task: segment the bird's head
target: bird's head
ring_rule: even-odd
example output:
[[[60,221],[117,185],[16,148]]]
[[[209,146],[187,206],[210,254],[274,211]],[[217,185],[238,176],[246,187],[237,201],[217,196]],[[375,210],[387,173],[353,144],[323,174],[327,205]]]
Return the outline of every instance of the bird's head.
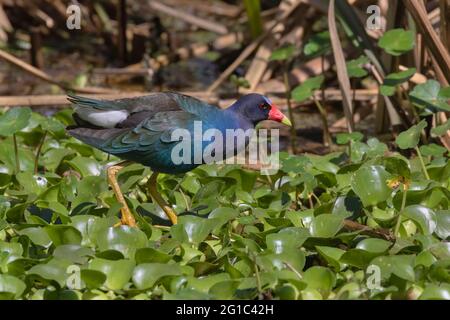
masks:
[[[270,99],[260,94],[252,93],[253,94],[248,94],[240,98],[231,108],[238,112],[249,120],[255,125],[261,121],[270,120],[282,123],[288,126],[292,126],[290,120],[279,110],[277,106],[272,103]]]

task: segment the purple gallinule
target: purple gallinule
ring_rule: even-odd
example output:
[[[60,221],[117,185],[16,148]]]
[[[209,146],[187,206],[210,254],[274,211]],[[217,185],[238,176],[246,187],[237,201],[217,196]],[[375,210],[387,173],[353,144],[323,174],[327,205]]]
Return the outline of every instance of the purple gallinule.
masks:
[[[116,178],[117,172],[130,162],[140,163],[151,168],[153,172],[149,180],[148,188],[152,197],[164,211],[174,225],[177,221],[177,217],[173,210],[157,191],[156,180],[159,172],[168,173],[182,173],[192,170],[205,161],[194,161],[194,155],[189,158],[193,160],[185,162],[174,161],[172,151],[182,141],[178,138],[173,140],[173,133],[178,129],[182,129],[194,135],[196,123],[200,123],[203,131],[209,129],[214,129],[225,134],[226,130],[241,129],[246,130],[254,128],[260,121],[267,120],[277,121],[290,126],[290,122],[267,97],[259,94],[249,94],[242,97],[229,107],[223,110],[192,97],[177,93],[165,92],[133,98],[128,98],[109,101],[69,95],[67,99],[75,105],[73,117],[77,125],[67,127],[68,133],[78,139],[96,148],[125,160],[125,161],[107,168],[107,177],[118,201],[122,204],[121,213],[121,223],[131,226],[136,226],[135,218],[127,205]],[[202,150],[212,141],[200,143]],[[195,137],[191,142],[193,149],[195,144]],[[230,155],[225,149],[223,155]],[[233,155],[240,150],[233,150]],[[223,148],[228,148],[225,143]]]

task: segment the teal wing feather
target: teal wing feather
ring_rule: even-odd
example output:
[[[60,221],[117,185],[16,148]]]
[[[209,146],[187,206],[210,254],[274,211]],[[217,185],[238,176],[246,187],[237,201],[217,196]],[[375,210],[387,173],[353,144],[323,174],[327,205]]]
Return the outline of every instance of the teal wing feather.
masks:
[[[217,107],[206,103],[193,97],[173,92],[163,92],[161,93],[156,93],[144,96],[111,100],[102,100],[74,95],[68,95],[68,100],[74,104],[81,106],[107,111],[110,110],[126,110],[131,113],[143,112],[151,111],[155,113],[161,111],[183,110],[187,112],[199,115],[212,109],[217,109]]]

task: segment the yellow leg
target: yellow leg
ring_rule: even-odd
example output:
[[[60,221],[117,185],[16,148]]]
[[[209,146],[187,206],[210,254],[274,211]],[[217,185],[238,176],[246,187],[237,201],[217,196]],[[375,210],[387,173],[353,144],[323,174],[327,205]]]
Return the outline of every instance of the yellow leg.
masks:
[[[163,210],[172,223],[172,224],[176,224],[177,222],[177,216],[173,209],[170,207],[157,191],[157,179],[158,173],[154,172],[151,176],[148,182],[148,190],[152,197],[156,202]]]
[[[135,219],[130,210],[120,189],[116,176],[119,171],[126,166],[126,162],[123,162],[116,165],[107,168],[107,173],[108,181],[112,188],[118,201],[118,202],[122,204],[121,213],[121,225],[127,225],[131,227],[135,227],[136,223]]]

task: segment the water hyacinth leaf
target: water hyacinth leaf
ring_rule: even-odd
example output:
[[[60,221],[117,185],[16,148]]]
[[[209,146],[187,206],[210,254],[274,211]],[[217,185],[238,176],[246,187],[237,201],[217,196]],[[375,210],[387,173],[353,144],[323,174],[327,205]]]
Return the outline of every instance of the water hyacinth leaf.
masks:
[[[339,262],[342,256],[345,252],[346,251],[338,248],[323,246],[316,246],[317,251],[335,270],[340,271],[341,267],[341,265]]]
[[[181,275],[182,271],[179,266],[174,264],[156,263],[145,263],[139,265],[135,267],[133,271],[132,280],[135,286],[140,290],[144,290],[153,287],[156,282],[160,279],[165,276],[174,276]]]
[[[450,235],[450,210],[440,210],[436,212],[436,226],[435,233],[442,239],[447,239]]]
[[[336,215],[327,214],[323,214],[314,218],[310,225],[309,229],[310,233],[313,237],[328,238],[334,237],[339,231],[343,225],[343,217]]]
[[[208,217],[211,219],[216,219],[219,226],[223,225],[227,222],[236,218],[239,216],[239,212],[236,209],[227,207],[220,207],[222,208],[217,208],[212,211],[209,215]]]
[[[415,44],[415,35],[413,31],[408,30],[408,31],[400,28],[398,29],[393,29],[388,31],[383,34],[378,43],[378,45],[388,53],[395,56],[399,56],[413,49]]]
[[[118,227],[111,227],[97,231],[94,236],[96,243],[100,251],[111,250],[116,250],[120,252],[127,258],[133,257],[135,253],[136,249],[142,248],[146,247],[148,242],[146,234],[142,231],[137,228],[122,225]]]
[[[305,45],[303,51],[305,55],[307,58],[311,58],[327,53],[330,49],[331,47],[330,36],[329,30],[313,34]]]
[[[335,285],[336,283],[336,278],[333,272],[327,268],[319,266],[313,266],[304,272],[303,277],[303,281],[307,283],[307,289],[313,289],[319,291],[322,296],[326,297]]]
[[[164,252],[151,248],[141,248],[136,250],[135,255],[135,260],[137,264],[146,263],[166,263],[172,259],[172,256]]]
[[[406,207],[401,213],[401,215],[414,221],[420,228],[423,234],[431,234],[436,230],[437,222],[436,213],[431,209],[421,205],[412,205]]]
[[[363,269],[367,268],[373,259],[377,256],[381,255],[381,253],[377,253],[371,252],[361,249],[356,248],[354,249],[350,249],[345,252],[340,258],[340,262],[357,268]]]
[[[368,71],[363,67],[369,62],[369,59],[365,56],[363,55],[358,58],[353,60],[348,61],[346,64],[348,76],[351,78],[360,78],[364,77],[368,75]]]
[[[275,270],[282,270],[288,268],[294,268],[297,272],[301,272],[304,267],[305,263],[305,256],[303,252],[296,249],[286,249],[281,253],[271,253],[260,255],[257,259],[257,263],[265,270],[272,272]]]
[[[369,148],[369,149],[366,153],[369,158],[371,158],[379,156],[383,156],[388,150],[388,148],[386,144],[381,142],[376,138],[370,138],[367,140],[367,144]]]
[[[381,239],[372,238],[368,238],[361,241],[357,244],[356,248],[370,252],[377,253],[381,253],[385,252],[390,248],[392,244],[388,241]]]
[[[430,79],[426,82],[422,84],[417,85],[409,94],[412,103],[417,107],[425,112],[425,114],[430,114],[439,111],[450,111],[450,106],[447,101],[449,99],[446,95],[446,90],[441,89],[439,82]]]
[[[26,286],[24,282],[18,278],[7,274],[0,274],[0,293],[10,293],[16,299],[17,299],[22,295],[26,288]]]
[[[217,225],[221,221],[218,219],[207,219],[194,216],[183,216],[179,218],[179,223],[171,227],[171,233],[173,238],[181,242],[187,241],[193,243],[199,243],[206,239],[206,238]]]
[[[230,276],[226,273],[217,273],[219,274],[215,274],[202,277],[199,278],[189,277],[186,279],[188,280],[186,286],[187,288],[196,290],[201,292],[208,293],[212,287],[218,283],[222,283],[226,281],[230,280]]]
[[[28,124],[29,120],[31,116],[31,109],[27,107],[28,108],[12,108],[2,115],[0,115],[0,136],[9,136],[16,133],[25,128]]]
[[[75,228],[71,226],[65,225],[51,225],[44,227],[44,228],[52,242],[56,246],[70,244],[75,244],[79,245],[81,243],[82,237],[81,233]]]
[[[396,144],[400,147],[398,148],[404,149],[415,148],[418,144],[420,139],[420,135],[423,129],[427,128],[427,124],[426,120],[423,120],[416,125],[414,125],[407,130],[400,133],[396,139]]]
[[[16,162],[15,164],[16,159],[15,156],[14,147],[11,137],[1,141],[0,146],[0,161],[3,165],[7,167],[7,172],[14,173]],[[29,171],[31,172],[34,168],[34,162],[35,156],[33,152],[27,148],[19,148],[18,151],[19,159],[19,163],[21,172]]]
[[[432,283],[427,285],[422,293],[419,298],[421,300],[450,300],[450,285],[445,283],[441,284],[434,284]]]
[[[397,255],[395,256],[381,256],[374,259],[371,264],[378,266],[380,269],[380,273],[381,277],[385,280],[389,279],[392,274],[394,274],[398,277],[408,281],[414,282],[415,278],[414,265],[415,255]]]
[[[115,260],[115,261],[98,258],[96,258],[91,261],[89,265],[89,269],[94,270],[101,272],[106,275],[106,280],[105,284],[108,289],[115,290],[119,290],[123,288],[129,281],[133,272],[134,266],[134,262],[129,260]]]
[[[267,235],[266,240],[267,248],[273,252],[277,254],[282,253],[286,251],[291,249],[295,249],[297,247],[295,235],[294,234],[284,233],[278,233],[276,234],[271,234]]]
[[[105,282],[107,278],[105,274],[102,272],[94,270],[86,269],[82,269],[80,272],[81,279],[85,284],[87,288],[92,289],[96,289],[102,286]]]
[[[303,83],[292,90],[292,98],[297,102],[302,102],[306,100],[312,96],[313,92],[321,87],[324,80],[324,76],[320,75],[322,76],[317,76],[309,79],[303,82]]]
[[[437,126],[436,127],[431,129],[431,134],[433,137],[437,137],[442,136],[447,133],[450,129],[450,119],[448,119],[444,124]]]
[[[448,150],[446,148],[436,144],[432,143],[431,144],[425,145],[420,146],[419,149],[422,155],[425,156],[440,157],[444,155]]]
[[[357,218],[362,212],[362,204],[359,198],[354,196],[341,196],[336,199],[333,205],[332,214],[341,216],[344,218],[352,217],[353,218]]]
[[[415,74],[416,70],[415,68],[411,68],[404,71],[398,72],[396,73],[392,73],[386,76],[384,80],[383,85],[380,86],[380,92],[381,94],[386,96],[390,96],[394,95],[397,86],[405,82],[406,82]]]
[[[390,174],[381,166],[374,165],[370,166],[362,167],[353,174],[351,181],[352,189],[359,197],[365,206],[374,206],[387,200],[391,194],[391,191],[388,187],[386,181],[390,178]]]
[[[35,244],[44,247],[48,247],[52,244],[52,240],[50,238],[48,234],[44,229],[45,228],[37,227],[31,227],[20,230],[19,234],[20,233],[21,235],[25,235]]]
[[[28,171],[24,171],[26,172],[19,172],[16,176],[16,177],[20,184],[24,189],[27,193],[33,193],[37,195],[41,194],[46,189],[48,185],[48,181],[45,177],[38,175],[33,175],[33,173]]]
[[[66,162],[73,168],[73,169],[80,173],[83,177],[92,176],[96,176],[100,175],[101,171],[101,168],[98,162],[91,158],[79,156],[76,157]]]
[[[282,47],[273,51],[270,57],[270,60],[273,61],[282,61],[287,60],[293,57],[295,54],[296,49],[294,45],[289,45]]]
[[[218,282],[211,286],[208,293],[217,299],[222,300],[230,300],[234,298],[236,290],[240,284],[239,281],[235,280],[226,280],[228,281],[224,281]]]
[[[415,266],[422,265],[428,268],[432,266],[437,260],[430,251],[426,250],[428,251],[423,251],[416,256],[415,262]]]
[[[92,249],[78,245],[70,244],[66,244],[64,245],[60,245],[56,247],[53,253],[53,256],[60,259],[64,259],[69,261],[73,263],[82,264],[87,263],[88,258],[94,256],[94,252]]]
[[[341,144],[341,145],[356,141],[360,141],[362,140],[364,136],[362,133],[358,132],[353,132],[351,133],[340,133],[336,135],[336,140],[337,144]]]
[[[89,176],[84,178],[77,184],[77,196],[73,202],[71,206],[75,207],[82,203],[87,202],[96,203],[96,195],[98,195],[107,188],[107,183],[105,178],[100,176]]]
[[[450,260],[447,259],[439,260],[433,256],[434,253],[432,249],[431,252],[427,251],[431,256],[429,260],[431,261],[430,265],[431,265],[429,274],[430,278],[431,279],[440,282],[447,282],[447,284],[450,280]],[[432,246],[439,245],[437,244],[436,244]]]
[[[66,269],[70,266],[70,262],[63,260],[54,258],[45,264],[38,264],[32,267],[27,273],[29,275],[34,275],[38,276],[43,279],[50,281],[55,281],[61,288],[65,285],[67,277],[70,276]]]
[[[311,165],[311,161],[305,156],[291,156],[284,160],[283,159],[281,170],[282,170],[287,173],[299,173],[304,172],[307,167]]]
[[[388,172],[395,176],[399,176],[403,177],[407,179],[410,179],[411,175],[411,171],[410,166],[408,159],[398,156],[394,156],[392,157],[384,158],[383,163],[385,167]]]
[[[450,259],[450,242],[439,242],[434,244],[429,247],[430,252],[438,259],[443,261],[448,260]],[[449,281],[450,279],[450,274],[449,276]]]

